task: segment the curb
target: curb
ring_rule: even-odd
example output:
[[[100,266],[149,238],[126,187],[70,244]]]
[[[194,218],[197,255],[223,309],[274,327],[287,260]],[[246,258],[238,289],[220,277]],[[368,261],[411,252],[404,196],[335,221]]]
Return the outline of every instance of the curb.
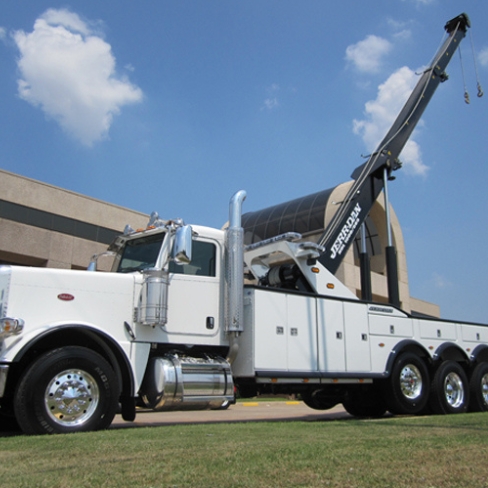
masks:
[[[245,407],[256,407],[268,403],[266,402],[239,402],[239,404]],[[272,402],[275,403],[281,403],[287,405],[299,405],[302,403],[299,401],[287,401],[283,402]]]

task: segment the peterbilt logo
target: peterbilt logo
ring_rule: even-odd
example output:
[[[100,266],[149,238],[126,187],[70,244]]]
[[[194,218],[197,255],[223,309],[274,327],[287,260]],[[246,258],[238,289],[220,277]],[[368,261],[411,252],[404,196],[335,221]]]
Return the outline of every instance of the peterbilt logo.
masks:
[[[343,252],[347,244],[354,235],[356,229],[360,222],[359,215],[361,212],[361,208],[358,202],[351,212],[351,213],[335,241],[331,247],[331,251],[330,258],[334,259]]]
[[[72,295],[68,293],[61,293],[57,295],[57,298],[63,301],[70,301],[74,300],[75,297]]]

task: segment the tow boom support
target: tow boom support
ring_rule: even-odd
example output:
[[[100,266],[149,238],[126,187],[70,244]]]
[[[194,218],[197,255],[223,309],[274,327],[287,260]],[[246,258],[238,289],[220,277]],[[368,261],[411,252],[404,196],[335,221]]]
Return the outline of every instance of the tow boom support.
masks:
[[[425,70],[407,101],[390,129],[368,161],[356,168],[352,175],[354,182],[344,200],[339,203],[339,207],[333,218],[318,241],[319,245],[324,247],[325,251],[319,259],[322,264],[333,273],[335,273],[361,225],[365,220],[374,203],[384,186],[383,174],[386,167],[388,175],[401,166],[398,157],[408,140],[439,84],[449,79],[445,70],[460,42],[465,36],[470,24],[468,16],[464,13],[446,23],[445,29],[449,35],[436,54],[430,66]]]

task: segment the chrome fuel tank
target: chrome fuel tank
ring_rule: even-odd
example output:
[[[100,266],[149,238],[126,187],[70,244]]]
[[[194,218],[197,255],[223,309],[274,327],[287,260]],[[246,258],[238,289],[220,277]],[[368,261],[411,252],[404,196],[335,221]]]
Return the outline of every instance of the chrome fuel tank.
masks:
[[[223,402],[234,401],[234,386],[229,363],[224,358],[197,358],[172,354],[159,357],[154,357],[150,359],[143,382],[141,386],[140,396],[145,407],[155,410],[174,410],[190,408],[218,408]]]

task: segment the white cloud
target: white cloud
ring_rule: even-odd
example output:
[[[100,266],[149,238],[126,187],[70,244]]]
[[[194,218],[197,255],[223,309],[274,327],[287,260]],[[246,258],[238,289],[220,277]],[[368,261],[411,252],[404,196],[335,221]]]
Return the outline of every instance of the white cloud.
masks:
[[[367,148],[371,152],[375,150],[392,125],[415,85],[418,79],[414,72],[407,67],[402,67],[390,76],[384,83],[379,86],[376,99],[368,101],[365,105],[365,119],[353,121],[353,132],[361,136]],[[423,175],[427,173],[428,168],[422,161],[420,146],[410,137],[401,154],[401,159],[406,170],[412,174]]]
[[[433,3],[437,0],[401,0],[404,1],[409,1],[418,5],[428,5]]]
[[[409,21],[398,21],[392,18],[388,18],[387,21],[388,26],[393,30],[393,38],[403,41],[410,39],[412,35],[412,31],[408,27],[412,23]]]
[[[0,26],[0,40],[2,40],[6,38],[6,29]]]
[[[447,288],[452,286],[452,283],[442,275],[436,272],[435,271],[432,275],[431,281],[436,289],[437,288]]]
[[[16,31],[13,36],[20,53],[18,67],[21,77],[18,81],[18,92],[20,97],[35,106],[39,106],[49,118],[53,119],[68,133],[89,147],[95,142],[107,137],[114,115],[119,114],[122,106],[141,101],[143,96],[142,91],[123,77],[116,75],[116,63],[109,44],[94,32],[93,28],[80,18],[77,14],[64,9],[49,9],[36,20],[32,32]]]
[[[392,47],[391,43],[386,39],[373,35],[369,35],[363,40],[346,48],[346,60],[352,63],[359,71],[373,73],[379,71],[383,57],[391,51]]]
[[[49,25],[54,26],[59,25],[73,32],[78,32],[86,36],[91,34],[90,28],[86,24],[77,14],[65,9],[55,10],[57,9],[48,9],[38,20],[42,19]]]
[[[269,98],[265,99],[263,104],[263,108],[268,110],[272,110],[280,106],[277,98],[275,97],[273,98]]]
[[[278,99],[277,94],[280,90],[280,86],[274,82],[270,87],[267,88],[268,97],[264,101],[261,110],[273,110],[279,107],[280,103]]]
[[[402,40],[403,41],[407,40],[411,38],[412,34],[411,30],[407,29],[403,29],[403,30],[397,32],[393,34],[393,37],[396,39]]]
[[[484,47],[479,54],[479,61],[482,66],[487,67],[488,67],[488,47]]]

